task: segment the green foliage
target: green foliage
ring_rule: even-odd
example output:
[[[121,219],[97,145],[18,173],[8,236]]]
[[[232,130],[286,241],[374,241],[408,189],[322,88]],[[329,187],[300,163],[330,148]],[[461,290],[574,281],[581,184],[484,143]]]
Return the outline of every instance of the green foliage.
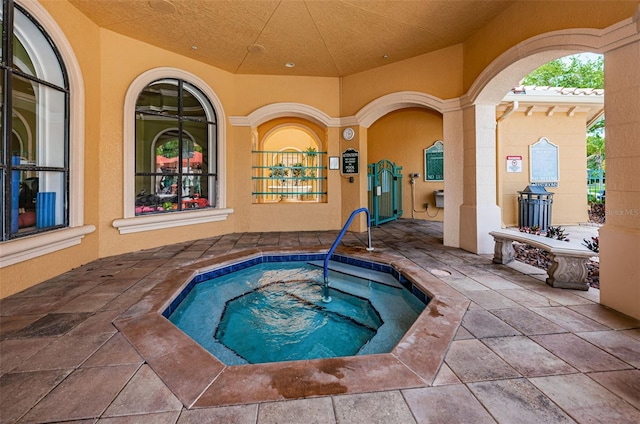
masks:
[[[303,164],[301,163],[294,163],[291,168],[293,177],[299,179],[303,177],[303,172],[305,168]]]
[[[596,253],[600,252],[599,251],[599,237],[591,237],[591,240],[583,239],[583,245],[592,251]]]
[[[284,163],[278,163],[271,167],[270,173],[269,177],[288,177],[289,173],[289,168],[286,167]]]
[[[177,157],[179,152],[178,145],[178,139],[174,140],[170,140],[156,147],[156,155],[161,155],[167,158]]]
[[[568,237],[567,239],[568,233],[565,234],[565,229],[560,226],[549,226],[547,230],[546,235],[547,238],[551,238],[559,240],[564,240],[568,242],[569,241]]]
[[[588,130],[587,137],[587,165],[588,169],[605,169],[605,136],[604,129],[605,119],[601,119]]]
[[[604,88],[604,62],[602,56],[592,59],[582,59],[576,56],[569,56],[569,57],[552,61],[540,67],[525,77],[523,81],[523,85],[531,85],[576,88],[591,88],[600,89]]]
[[[519,231],[525,233],[529,234],[540,235],[541,233],[541,229],[538,225],[534,225],[530,227],[523,227],[519,228]]]
[[[178,157],[179,153],[179,141],[176,139],[170,140],[161,144],[156,147],[156,155],[161,155],[167,158],[171,158]],[[194,151],[202,152],[202,147],[198,144],[194,142]]]
[[[589,88],[600,89],[604,88],[604,59],[601,55],[593,59],[587,59],[575,55],[552,61],[540,67],[525,77],[522,83],[528,85],[546,86],[572,88]],[[587,138],[587,168],[592,169],[605,169],[605,145],[604,118],[588,129]]]

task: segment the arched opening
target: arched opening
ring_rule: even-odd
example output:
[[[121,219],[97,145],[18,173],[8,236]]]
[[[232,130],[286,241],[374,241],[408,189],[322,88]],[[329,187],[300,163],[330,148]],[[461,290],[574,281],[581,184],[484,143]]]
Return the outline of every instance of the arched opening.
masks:
[[[466,132],[464,138],[465,162],[477,161],[487,150],[496,152],[495,130],[486,125],[489,120],[495,120],[495,107],[507,91],[517,83],[518,79],[550,60],[584,51],[603,52],[605,56],[605,88],[608,94],[605,100],[605,108],[607,115],[607,168],[609,172],[607,196],[607,222],[600,231],[600,274],[601,284],[600,303],[637,317],[638,295],[638,268],[634,265],[638,252],[637,217],[638,211],[633,202],[638,198],[637,190],[633,188],[638,179],[637,175],[625,171],[636,160],[629,156],[630,147],[636,138],[637,116],[631,116],[628,112],[637,106],[637,73],[633,64],[638,57],[637,38],[620,39],[614,48],[609,35],[626,27],[635,35],[638,27],[632,18],[611,29],[605,29],[599,37],[593,37],[576,30],[559,31],[529,40],[508,50],[487,67],[472,85],[467,96],[469,105],[463,112],[463,118],[469,115],[482,116],[486,129],[474,122],[475,130]],[[464,175],[466,183],[464,197],[470,201],[461,208],[461,247],[478,252],[489,252],[492,246],[487,234],[490,229],[498,227],[500,210],[478,202],[480,198],[491,196],[495,180],[490,173],[485,174],[476,170],[473,175]],[[464,222],[470,223],[472,236],[465,235]],[[616,215],[611,214],[612,209],[616,211]],[[495,160],[492,165],[495,170]]]
[[[259,135],[256,147],[253,151],[253,185],[252,194],[254,203],[301,202],[326,202],[326,149],[319,133],[322,129],[318,125],[298,119],[291,119],[282,118],[262,124],[258,130]]]
[[[441,113],[425,107],[418,107],[414,106],[394,110],[379,118],[369,127],[367,135],[367,163],[374,163],[386,159],[401,167],[403,176],[402,205],[403,217],[436,221],[444,221],[444,208],[436,206],[435,191],[444,190],[445,181],[442,172],[442,160],[437,175],[433,175],[435,163],[427,170],[426,155],[426,150],[434,146],[437,141],[446,146],[446,140],[443,144],[443,118]]]
[[[522,221],[519,211],[518,193],[530,185],[541,186],[553,194],[552,212],[550,226],[583,224],[588,221],[587,144],[589,130],[604,114],[604,102],[602,56],[571,55],[546,63],[521,79],[506,95],[499,104],[496,111],[497,180],[498,204],[501,208],[503,226],[510,227],[532,225]],[[541,140],[547,140],[550,148],[544,149]]]

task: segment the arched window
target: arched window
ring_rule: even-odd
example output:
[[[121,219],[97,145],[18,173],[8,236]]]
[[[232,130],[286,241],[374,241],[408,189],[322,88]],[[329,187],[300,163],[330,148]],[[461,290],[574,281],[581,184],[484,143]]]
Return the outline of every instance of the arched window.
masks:
[[[51,39],[39,24],[23,9],[9,0],[4,0],[1,16],[3,31],[9,37],[3,37],[1,56],[2,73],[0,90],[2,94],[1,124],[2,142],[0,146],[0,178],[3,189],[1,241],[5,241],[69,226],[69,185],[70,181],[69,162],[69,85],[67,73],[59,52]]]
[[[220,100],[206,82],[195,75],[181,69],[161,67],[148,70],[139,76],[131,83],[125,97],[124,110],[124,130],[123,217],[113,221],[112,225],[122,234],[150,231],[225,220],[234,211],[226,206],[226,150],[225,145],[226,133],[224,109]]]
[[[182,79],[164,78],[148,84],[138,96],[135,109],[135,215],[158,214],[217,207],[217,117],[212,104],[199,88]]]

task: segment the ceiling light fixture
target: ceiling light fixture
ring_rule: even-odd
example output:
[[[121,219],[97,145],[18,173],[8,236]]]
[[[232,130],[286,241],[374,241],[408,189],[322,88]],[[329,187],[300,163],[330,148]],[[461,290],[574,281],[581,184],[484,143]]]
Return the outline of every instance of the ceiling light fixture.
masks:
[[[155,11],[162,13],[166,13],[168,14],[175,13],[176,8],[170,1],[166,0],[149,0],[148,3],[149,7]]]
[[[286,62],[285,65],[285,67],[290,68],[291,68],[295,67],[295,63],[291,62]]]
[[[194,51],[198,49],[198,47],[196,45],[192,45],[191,49],[194,50]]]
[[[247,47],[248,52],[253,53],[262,53],[265,51],[265,47],[259,44],[252,44]]]
[[[385,54],[381,57],[385,60],[389,59],[388,58],[388,55],[386,54]]]

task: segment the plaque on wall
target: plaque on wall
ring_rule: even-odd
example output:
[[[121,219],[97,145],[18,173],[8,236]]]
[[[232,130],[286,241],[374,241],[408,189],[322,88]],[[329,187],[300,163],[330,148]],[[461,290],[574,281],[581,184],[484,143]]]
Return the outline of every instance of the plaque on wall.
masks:
[[[359,174],[359,152],[352,148],[350,148],[345,150],[342,154],[342,174]]]
[[[529,146],[530,172],[530,182],[535,185],[552,186],[557,186],[559,179],[559,161],[558,146],[550,142],[546,137],[541,137],[539,141]]]
[[[425,181],[443,181],[444,177],[443,167],[444,168],[443,152],[444,148],[442,141],[438,140],[430,147],[424,150],[424,163],[425,169],[424,171]]]

